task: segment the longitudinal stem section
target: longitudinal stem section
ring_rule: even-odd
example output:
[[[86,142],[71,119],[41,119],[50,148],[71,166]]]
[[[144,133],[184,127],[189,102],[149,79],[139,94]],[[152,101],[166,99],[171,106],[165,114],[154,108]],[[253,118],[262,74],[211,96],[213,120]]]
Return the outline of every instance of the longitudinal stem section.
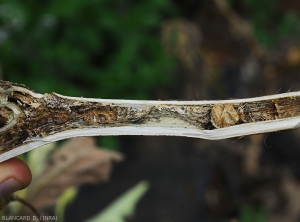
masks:
[[[88,99],[63,96],[53,93],[43,95],[36,93],[22,85],[1,81],[0,86],[0,150],[1,156],[8,152],[13,154],[25,152],[46,143],[76,136],[97,135],[170,135],[195,137],[209,139],[219,139],[237,136],[296,128],[300,120],[300,93],[296,92],[248,99],[219,101],[145,101]]]

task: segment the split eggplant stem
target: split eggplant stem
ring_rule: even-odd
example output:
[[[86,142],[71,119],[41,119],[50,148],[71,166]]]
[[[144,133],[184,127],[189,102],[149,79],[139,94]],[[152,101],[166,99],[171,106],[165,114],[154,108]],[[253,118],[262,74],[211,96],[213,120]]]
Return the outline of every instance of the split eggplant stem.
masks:
[[[55,93],[45,94],[36,93],[25,86],[0,80],[0,162],[49,143],[71,137],[104,135],[152,135],[183,136],[214,140],[268,132],[299,128],[300,118],[300,92],[294,92],[254,98],[219,101],[144,101],[80,98],[63,96]]]

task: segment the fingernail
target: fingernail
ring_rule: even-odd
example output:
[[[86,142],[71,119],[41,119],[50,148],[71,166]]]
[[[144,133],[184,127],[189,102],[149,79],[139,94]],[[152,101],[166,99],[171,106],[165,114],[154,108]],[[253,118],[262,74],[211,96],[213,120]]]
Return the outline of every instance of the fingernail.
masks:
[[[17,180],[13,178],[11,178],[1,183],[0,184],[0,198],[4,197],[14,192],[23,188],[24,188],[24,184],[23,184]]]

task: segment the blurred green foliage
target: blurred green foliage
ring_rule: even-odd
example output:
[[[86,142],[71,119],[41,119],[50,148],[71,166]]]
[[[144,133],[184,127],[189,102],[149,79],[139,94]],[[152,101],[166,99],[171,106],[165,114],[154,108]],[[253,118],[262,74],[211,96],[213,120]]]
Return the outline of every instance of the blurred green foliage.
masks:
[[[240,214],[239,222],[266,222],[267,220],[266,213],[264,209],[260,207],[248,206],[244,206],[241,211]]]
[[[283,11],[278,4],[278,2],[273,0],[246,0],[248,6],[251,11],[251,16],[250,20],[256,37],[259,43],[267,49],[273,48],[280,41],[286,40],[293,41],[299,41],[300,35],[300,18],[294,12],[290,11]]]
[[[50,92],[54,91],[63,95],[105,98],[136,99],[147,99],[151,90],[160,85],[170,83],[172,70],[175,66],[175,60],[165,54],[160,39],[160,30],[163,20],[173,15],[174,8],[168,0],[141,0],[137,1],[127,0],[54,0],[43,1],[33,0],[24,1],[20,0],[1,0],[0,5],[0,63],[2,67],[5,80],[24,84],[40,93]],[[104,137],[100,138],[102,146],[112,149],[119,149],[118,139],[114,137]]]
[[[171,3],[166,0],[142,0],[138,1],[126,0],[48,0],[44,1],[32,0],[25,1],[19,0],[2,0],[0,4],[0,58],[5,80],[23,83],[41,93],[55,91],[62,94],[77,96],[108,98],[120,98],[143,99],[147,98],[150,90],[159,85],[167,83],[171,78],[171,72],[174,65],[174,60],[165,54],[160,43],[160,29],[163,19],[170,16],[174,12]]]
[[[251,24],[256,38],[259,43],[266,49],[271,49],[275,47],[280,41],[288,40],[289,41],[295,41],[299,42],[300,36],[300,19],[298,15],[294,12],[290,10],[283,10],[278,1],[270,0],[246,0],[244,5],[249,15],[249,21]],[[232,6],[237,5],[240,0],[226,0]]]

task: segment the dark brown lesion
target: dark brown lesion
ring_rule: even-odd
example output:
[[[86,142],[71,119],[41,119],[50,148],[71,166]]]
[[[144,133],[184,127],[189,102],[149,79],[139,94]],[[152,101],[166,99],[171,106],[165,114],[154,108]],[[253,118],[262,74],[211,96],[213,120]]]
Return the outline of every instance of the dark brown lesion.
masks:
[[[257,101],[240,103],[233,103],[232,106],[238,115],[238,121],[234,121],[233,125],[226,120],[227,119],[222,119],[217,115],[213,112],[214,108],[224,106],[225,104],[220,103],[213,106],[211,110],[211,117],[210,122],[213,124],[207,124],[204,128],[209,130],[217,128],[224,128],[229,126],[250,123],[268,121],[279,119],[290,118],[300,116],[300,96],[294,97],[282,97],[284,98]],[[225,122],[229,124],[215,124],[221,122]]]
[[[13,91],[8,94],[8,102],[10,102],[18,106],[24,107],[24,108],[35,101],[35,99],[30,95],[24,92],[14,91]]]
[[[137,122],[145,120],[145,116],[151,111],[135,110],[128,107],[123,107],[108,105],[103,105],[102,103],[94,102],[77,101],[60,97],[54,93],[50,94],[46,94],[41,98],[36,98],[29,94],[23,92],[13,91],[7,94],[8,102],[17,106],[22,114],[18,119],[17,123],[4,131],[5,132],[0,133],[1,153],[2,153],[21,145],[32,138],[42,138],[60,132],[73,129],[84,128],[94,128],[112,126],[119,126],[131,124],[137,124]],[[8,118],[3,117],[8,114],[9,108],[5,107],[2,120],[0,111],[0,122],[6,123]]]
[[[274,103],[276,107],[278,115],[279,120],[280,119],[293,117],[300,116],[300,98],[299,96],[295,97],[291,97],[281,98],[273,100]]]
[[[6,90],[12,87],[13,85],[13,83],[5,81],[0,80],[0,87],[4,89],[5,90]]]
[[[4,153],[18,146],[22,145],[25,140],[29,137],[28,131],[25,129],[26,125],[22,119],[19,119],[18,123],[12,126],[11,127],[0,134],[0,148],[1,146],[0,154],[3,153]]]
[[[277,99],[260,101],[244,103],[236,105],[236,109],[238,110],[239,116],[243,124],[244,123],[248,123],[265,121],[272,120],[280,119],[289,118],[300,116],[300,97],[285,97]]]
[[[270,120],[274,120],[278,118],[278,115],[276,107],[273,101],[269,100],[265,100],[267,101],[260,101],[244,103],[239,104],[235,106],[237,110],[240,119],[240,123],[250,123],[264,121]]]
[[[0,133],[0,154],[21,145],[26,141],[36,137],[41,138],[68,130],[82,128],[93,128],[142,124],[150,120],[159,121],[165,117],[170,117],[182,120],[200,129],[211,130],[218,128],[224,128],[229,126],[249,123],[266,121],[300,116],[300,97],[285,97],[277,99],[248,102],[238,103],[227,103],[191,105],[164,105],[150,106],[144,109],[135,109],[131,107],[125,107],[112,104],[104,104],[97,102],[92,102],[76,100],[61,97],[54,93],[46,94],[41,98],[37,98],[30,94],[27,88],[22,85],[18,85],[6,82],[0,81],[0,86],[2,90],[0,93],[1,98],[7,98],[7,104],[13,104],[22,114],[16,119],[17,123]],[[13,112],[9,107],[5,106],[5,99],[1,99],[2,103],[0,109],[0,129],[7,125],[14,118]],[[227,115],[218,115],[211,111],[215,108],[225,109]],[[10,88],[14,86],[25,87],[25,91],[17,91]],[[220,124],[216,124],[220,120]],[[217,118],[223,118],[222,120]]]
[[[0,128],[4,127],[6,125],[11,122],[13,118],[13,114],[14,114],[12,110],[10,108],[6,107],[0,107]]]
[[[77,110],[72,107],[71,108],[72,112],[71,112],[74,117],[75,118],[79,119],[83,119],[86,123],[93,124],[109,124],[114,123],[117,119],[117,117],[114,109],[110,106],[100,106],[95,104],[91,107],[87,107],[87,106],[83,104],[82,106],[77,109]]]

